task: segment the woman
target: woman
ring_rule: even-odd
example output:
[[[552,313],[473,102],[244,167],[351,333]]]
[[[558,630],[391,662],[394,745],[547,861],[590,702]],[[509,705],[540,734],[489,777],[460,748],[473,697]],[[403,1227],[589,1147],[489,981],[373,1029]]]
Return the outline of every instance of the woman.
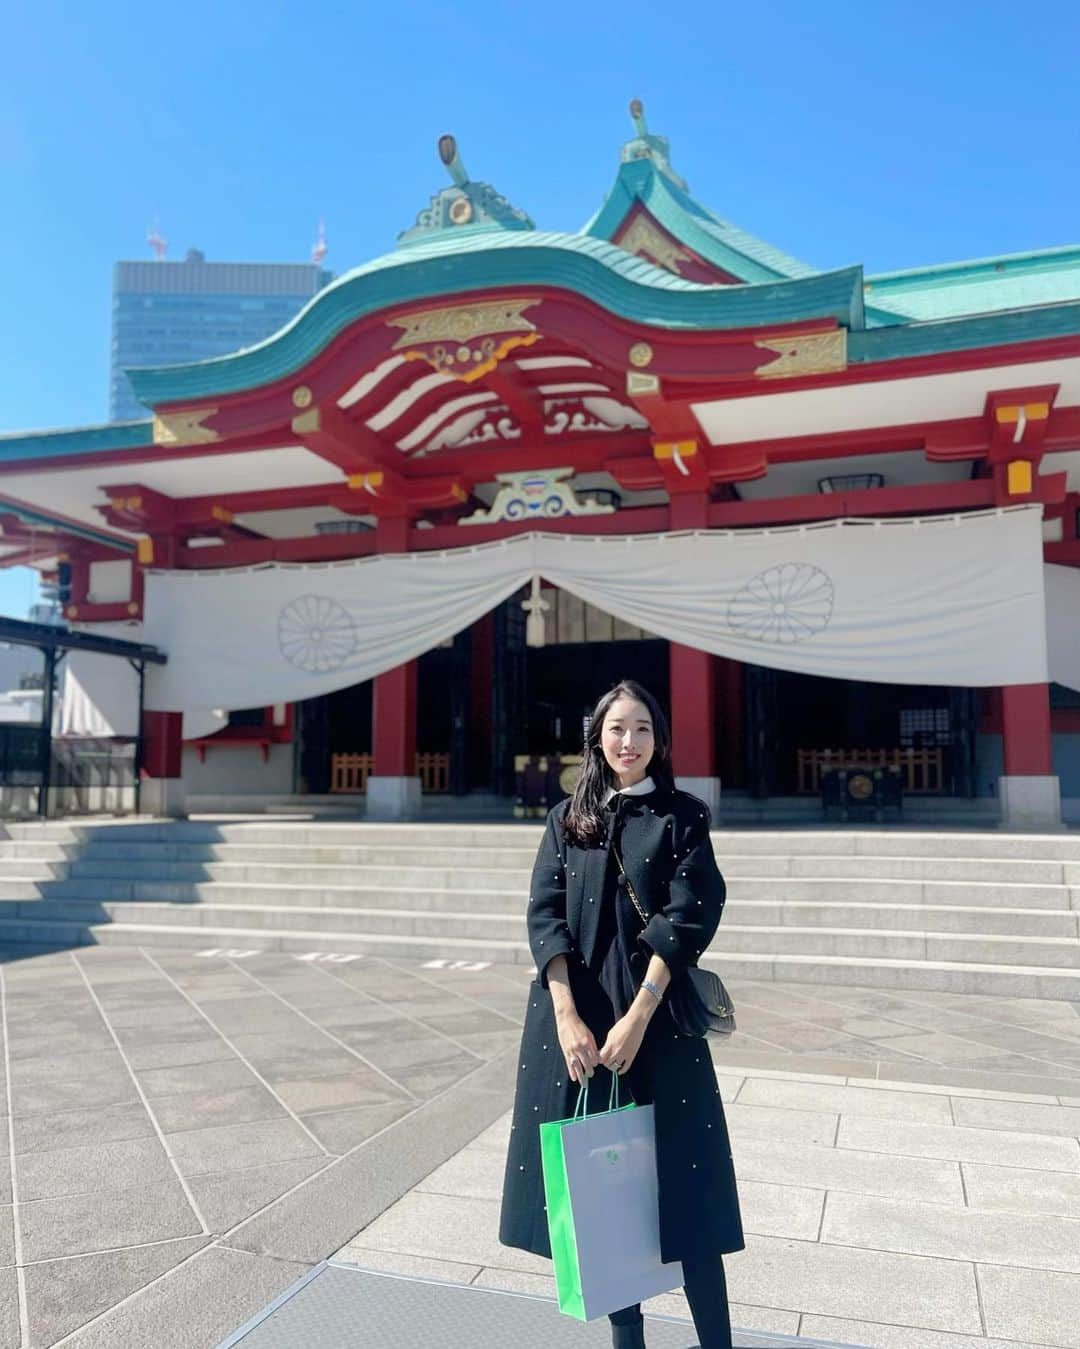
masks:
[[[529,942],[538,973],[529,990],[502,1198],[500,1242],[550,1257],[539,1143],[539,1123],[571,1117],[582,1080],[596,1078],[594,1097],[607,1102],[613,1072],[626,1079],[634,1102],[655,1107],[661,1259],[682,1262],[684,1286],[702,1349],[732,1349],[722,1254],[745,1247],[727,1127],[706,1040],[679,1034],[666,1003],[666,989],[708,947],[719,921],[726,893],[709,838],[709,812],[704,802],[674,786],[667,721],[654,697],[636,681],[623,680],[601,698],[588,722],[583,769],[573,794],[550,810],[533,871],[527,914]],[[646,1343],[639,1304],[610,1314],[615,1349],[638,1349]],[[647,920],[643,922],[619,872],[619,857]]]

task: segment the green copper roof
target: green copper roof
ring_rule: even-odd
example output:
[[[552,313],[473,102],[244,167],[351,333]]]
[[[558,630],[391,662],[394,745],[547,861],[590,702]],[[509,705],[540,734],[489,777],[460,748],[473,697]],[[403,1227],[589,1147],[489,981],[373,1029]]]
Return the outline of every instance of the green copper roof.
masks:
[[[0,462],[11,462],[26,458],[42,459],[82,453],[100,452],[142,446],[152,442],[152,421],[147,419],[129,422],[98,424],[82,427],[0,434]]]
[[[648,134],[639,100],[630,104],[636,135],[622,147],[620,168],[615,183],[597,214],[584,226],[584,233],[610,240],[638,201],[669,233],[723,271],[747,283],[815,275],[817,270],[716,215],[690,196],[685,181],[674,172],[669,161],[669,147],[666,138]]]
[[[933,321],[904,321],[871,327],[848,335],[848,358],[850,363],[879,361],[944,352],[967,350],[1061,336],[1080,334],[1080,302],[1066,302],[961,316]]]
[[[114,535],[101,532],[79,522],[58,517],[46,511],[37,509],[19,501],[13,501],[0,493],[0,511],[12,514],[32,525],[41,525],[63,531],[66,535],[72,535],[122,551],[134,552],[135,546],[133,542]]]
[[[389,306],[415,300],[431,301],[483,287],[548,285],[577,291],[608,311],[634,321],[675,328],[724,329],[829,317],[849,327],[862,327],[862,274],[859,268],[745,286],[702,285],[678,277],[600,239],[584,235],[503,230],[472,235],[436,234],[350,271],[318,293],[288,325],[263,342],[239,352],[186,365],[128,369],[135,396],[149,406],[238,391],[281,378],[301,368],[351,321]]]
[[[415,224],[398,235],[398,247],[408,247],[418,240],[424,241],[434,235],[448,231],[457,237],[495,230],[531,230],[536,227],[525,212],[514,207],[490,185],[470,180],[452,136],[446,135],[439,140],[439,153],[451,176],[453,186],[442,189],[418,215]]]
[[[867,303],[879,320],[890,314],[893,321],[929,320],[1080,300],[1080,246],[1068,246],[879,274],[866,278]]]

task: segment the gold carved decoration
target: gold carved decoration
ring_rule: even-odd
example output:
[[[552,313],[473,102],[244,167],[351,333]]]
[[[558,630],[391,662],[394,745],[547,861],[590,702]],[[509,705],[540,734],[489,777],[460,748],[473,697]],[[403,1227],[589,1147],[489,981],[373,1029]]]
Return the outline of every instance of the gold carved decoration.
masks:
[[[466,383],[473,382],[494,369],[512,349],[534,344],[540,336],[535,327],[522,311],[540,302],[535,297],[423,310],[388,321],[391,326],[405,329],[392,348],[401,351],[406,360],[423,359],[436,370]]]
[[[779,359],[757,369],[755,373],[760,378],[781,378],[839,371],[847,368],[846,341],[846,329],[838,328],[823,332],[770,337],[757,339],[754,345],[763,350],[776,353]]]
[[[307,434],[311,434],[320,430],[322,421],[319,407],[314,406],[299,414],[291,420],[291,428],[294,434],[301,436]]]
[[[203,424],[206,419],[216,414],[217,407],[205,407],[168,413],[153,413],[152,438],[154,444],[199,444],[215,442],[219,439],[219,433]]]
[[[638,341],[631,346],[628,353],[628,357],[630,364],[640,369],[648,366],[653,359],[654,353],[652,348],[646,341]]]
[[[645,215],[639,213],[617,241],[618,246],[629,253],[637,255],[646,254],[663,268],[679,276],[681,263],[694,261],[693,254],[686,248],[670,238]]]
[[[626,371],[626,390],[629,397],[655,395],[660,392],[660,382],[659,377],[653,374],[643,373],[636,371]]]
[[[299,409],[304,409],[311,405],[313,398],[312,390],[307,385],[300,385],[292,390],[291,400],[294,406]]]

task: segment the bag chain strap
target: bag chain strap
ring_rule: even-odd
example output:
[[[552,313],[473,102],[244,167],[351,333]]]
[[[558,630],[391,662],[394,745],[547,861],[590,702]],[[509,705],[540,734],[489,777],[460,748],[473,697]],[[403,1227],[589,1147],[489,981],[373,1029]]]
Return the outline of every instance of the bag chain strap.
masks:
[[[620,872],[624,879],[627,892],[643,924],[648,926],[649,918],[639,901],[623,865],[613,838],[612,847]]]

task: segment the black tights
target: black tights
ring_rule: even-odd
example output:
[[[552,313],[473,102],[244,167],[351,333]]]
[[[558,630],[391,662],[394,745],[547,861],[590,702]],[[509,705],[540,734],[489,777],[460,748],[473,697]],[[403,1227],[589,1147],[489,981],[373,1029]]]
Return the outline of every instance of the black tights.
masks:
[[[726,1278],[721,1255],[717,1254],[702,1260],[683,1260],[684,1289],[691,1311],[701,1349],[732,1349],[732,1334],[728,1304]],[[638,1324],[642,1318],[640,1303],[611,1313],[609,1319],[613,1326]]]

